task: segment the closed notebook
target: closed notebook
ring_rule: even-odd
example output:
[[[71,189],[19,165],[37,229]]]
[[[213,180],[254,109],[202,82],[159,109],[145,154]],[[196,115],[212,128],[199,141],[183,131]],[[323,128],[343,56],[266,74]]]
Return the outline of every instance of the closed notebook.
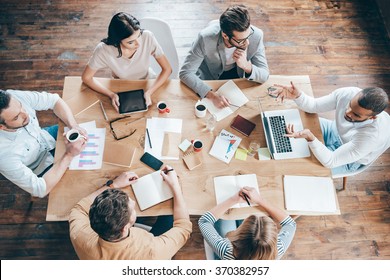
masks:
[[[113,142],[109,142],[111,143],[106,143],[106,146],[104,152],[103,158],[103,162],[108,164],[125,167],[131,167],[135,153],[136,153],[137,148],[129,145],[126,145],[121,143]]]
[[[132,184],[132,188],[134,192],[137,201],[140,209],[142,211],[153,206],[174,197],[169,185],[163,180],[160,170],[144,176],[138,179],[137,182]]]
[[[243,117],[239,115],[238,114],[232,122],[230,126],[234,129],[238,131],[247,136],[249,136],[256,126],[256,124]]]

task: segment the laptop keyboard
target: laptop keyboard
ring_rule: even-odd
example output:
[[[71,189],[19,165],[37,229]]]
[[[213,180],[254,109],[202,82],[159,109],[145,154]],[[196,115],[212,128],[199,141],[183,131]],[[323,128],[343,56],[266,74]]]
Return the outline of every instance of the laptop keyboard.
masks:
[[[283,136],[286,132],[286,125],[285,121],[284,116],[272,116],[268,117],[271,128],[273,135],[276,151],[277,153],[281,153],[292,152],[291,143],[289,138],[284,136]]]

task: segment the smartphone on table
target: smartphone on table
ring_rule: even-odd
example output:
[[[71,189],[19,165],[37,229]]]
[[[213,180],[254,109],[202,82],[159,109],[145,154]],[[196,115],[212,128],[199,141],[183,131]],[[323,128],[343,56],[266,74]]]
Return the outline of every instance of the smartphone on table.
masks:
[[[156,171],[160,169],[163,164],[164,163],[149,153],[147,152],[145,152],[140,159],[140,161],[147,165]]]

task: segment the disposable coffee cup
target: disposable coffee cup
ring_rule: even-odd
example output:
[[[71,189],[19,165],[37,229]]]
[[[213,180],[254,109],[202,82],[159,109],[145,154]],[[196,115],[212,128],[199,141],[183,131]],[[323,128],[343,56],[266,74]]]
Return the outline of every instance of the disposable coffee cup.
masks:
[[[86,138],[76,129],[73,129],[69,130],[66,134],[66,139],[70,142],[75,142],[79,139],[82,138]]]
[[[205,117],[207,112],[206,110],[206,106],[202,103],[199,100],[195,105],[195,113],[196,117],[201,118]]]
[[[203,147],[203,143],[200,141],[202,140],[196,139],[191,141],[193,145],[193,148],[195,152],[199,152],[201,151]]]
[[[170,113],[170,110],[167,105],[166,103],[167,102],[161,101],[157,103],[157,108],[160,114],[161,113]]]

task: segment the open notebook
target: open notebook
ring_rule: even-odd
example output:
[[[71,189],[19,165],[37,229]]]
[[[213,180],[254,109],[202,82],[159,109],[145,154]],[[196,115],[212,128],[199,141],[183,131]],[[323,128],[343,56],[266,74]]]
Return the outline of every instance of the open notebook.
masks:
[[[246,175],[226,176],[220,176],[214,178],[214,184],[216,199],[216,203],[219,204],[236,194],[245,186],[254,188],[259,193],[259,189],[256,174],[244,174]],[[232,206],[232,208],[249,207],[248,202],[238,203]],[[256,204],[251,204],[251,206]]]
[[[173,198],[173,193],[168,185],[163,179],[160,173],[160,170],[144,176],[138,179],[137,182],[132,184],[132,187],[137,201],[140,209],[142,211],[164,201],[169,200],[167,199]]]
[[[223,119],[231,114],[249,101],[248,99],[238,86],[231,80],[222,85],[215,93],[224,96],[230,103],[232,105],[221,109],[214,106],[213,102],[207,98],[202,99],[203,104],[204,103],[211,114],[216,116],[216,120],[219,121]]]

